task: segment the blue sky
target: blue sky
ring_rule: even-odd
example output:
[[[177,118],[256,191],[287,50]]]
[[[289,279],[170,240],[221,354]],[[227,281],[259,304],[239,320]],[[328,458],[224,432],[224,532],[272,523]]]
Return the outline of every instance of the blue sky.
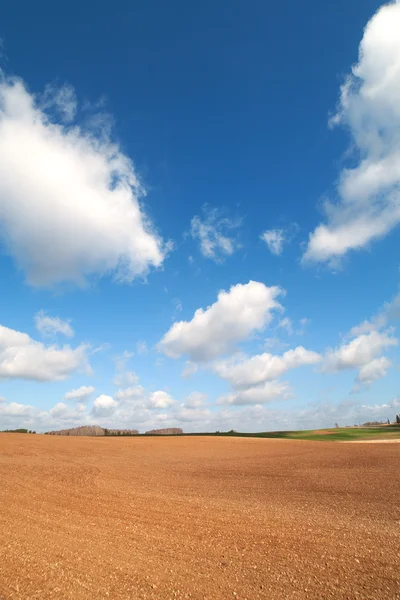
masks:
[[[143,430],[161,426],[181,426],[186,431],[328,426],[393,417],[398,409],[399,354],[396,329],[399,306],[398,224],[400,220],[400,5],[365,1],[274,5],[263,2],[202,3],[153,2],[74,4],[62,9],[49,2],[10,4],[3,9],[0,93],[0,276],[2,284],[0,323],[0,427],[27,426],[41,431],[90,423]]]

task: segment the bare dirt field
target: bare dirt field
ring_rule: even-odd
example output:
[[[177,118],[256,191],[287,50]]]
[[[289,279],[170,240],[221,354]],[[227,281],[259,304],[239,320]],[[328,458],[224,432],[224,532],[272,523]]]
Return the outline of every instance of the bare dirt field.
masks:
[[[3,600],[92,599],[141,599],[243,600],[299,598],[322,599],[400,599],[400,447],[396,444],[357,444],[259,439],[181,437],[163,438],[77,438],[8,434],[0,434],[0,596]]]

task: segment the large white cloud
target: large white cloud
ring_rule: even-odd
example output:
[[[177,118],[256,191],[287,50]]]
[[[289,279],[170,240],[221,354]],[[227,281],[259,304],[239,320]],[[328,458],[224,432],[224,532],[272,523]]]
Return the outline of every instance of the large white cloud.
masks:
[[[281,356],[268,353],[254,356],[252,358],[239,361],[217,361],[213,366],[213,370],[222,378],[228,381],[235,388],[244,388],[260,384],[269,380],[273,380],[278,378],[288,370],[306,365],[312,365],[320,362],[321,357],[318,353],[307,350],[300,345],[294,349],[287,351]]]
[[[56,105],[63,115],[72,117],[71,96],[57,92],[53,102],[42,102],[28,91],[20,78],[0,78],[0,233],[5,248],[24,272],[29,283],[35,286],[51,286],[64,282],[83,285],[90,276],[111,273],[120,281],[129,281],[147,272],[149,268],[161,266],[167,250],[153,228],[139,203],[142,189],[131,161],[103,130],[101,134],[70,125],[55,123],[48,108],[49,104]]]
[[[54,345],[48,346],[34,340],[24,333],[0,325],[0,378],[25,379],[40,381],[52,381],[63,380],[78,370],[89,370],[87,359],[87,346],[82,344],[73,349],[68,345],[58,347]]]
[[[247,338],[252,332],[263,329],[272,318],[272,311],[281,307],[276,299],[282,292],[281,288],[274,286],[270,288],[259,282],[251,281],[249,283],[232,286],[228,292],[224,291],[219,292],[217,301],[205,310],[200,309],[196,311],[192,320],[176,322],[159,343],[159,348],[168,356],[174,359],[186,353],[192,361],[204,361],[212,359],[234,350],[237,343]]]
[[[344,125],[349,129],[359,159],[356,167],[345,169],[341,172],[338,188],[338,202],[325,204],[326,221],[318,226],[310,236],[304,260],[335,262],[350,250],[363,248],[370,242],[386,235],[400,222],[400,11],[400,3],[392,3],[380,8],[367,25],[359,50],[359,59],[342,87],[338,111],[331,123]]]

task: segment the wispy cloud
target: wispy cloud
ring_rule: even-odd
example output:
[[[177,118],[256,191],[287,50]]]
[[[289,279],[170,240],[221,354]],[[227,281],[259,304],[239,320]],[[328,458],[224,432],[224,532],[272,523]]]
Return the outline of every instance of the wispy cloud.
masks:
[[[237,237],[237,229],[243,224],[241,219],[233,220],[223,216],[221,209],[211,208],[207,205],[203,206],[203,217],[195,216],[192,219],[190,232],[193,239],[198,240],[200,244],[200,250],[203,256],[216,262],[221,262],[227,257],[232,255],[240,246]]]

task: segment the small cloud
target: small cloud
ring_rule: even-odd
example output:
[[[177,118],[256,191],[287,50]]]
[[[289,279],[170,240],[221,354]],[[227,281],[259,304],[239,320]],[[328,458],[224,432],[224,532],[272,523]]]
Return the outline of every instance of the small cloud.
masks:
[[[93,404],[92,412],[94,416],[102,417],[103,416],[107,416],[111,415],[118,406],[118,403],[110,396],[102,394],[96,398]]]
[[[150,403],[151,407],[159,409],[165,409],[177,403],[169,394],[164,391],[156,391],[150,395]]]
[[[261,238],[267,245],[271,253],[277,256],[281,254],[283,250],[283,246],[285,242],[285,231],[282,229],[273,229],[267,230],[261,234]]]
[[[133,357],[133,353],[126,350],[122,353],[122,354],[114,358],[116,366],[116,367],[118,371],[123,371],[126,367],[127,362]]]
[[[138,355],[148,354],[148,347],[146,342],[144,341],[139,341],[136,346],[136,350]]]
[[[118,387],[125,386],[130,386],[135,385],[138,381],[139,379],[136,373],[132,371],[124,371],[119,373],[115,376],[114,381],[115,385],[120,386]]]
[[[193,409],[195,409],[204,406],[205,402],[207,398],[207,394],[206,394],[194,391],[196,392],[191,392],[187,397],[183,405],[184,408]]]
[[[307,325],[309,325],[311,321],[310,319],[306,318],[301,318],[299,322],[300,327],[296,330],[296,335],[303,335],[305,332]]]
[[[288,335],[292,335],[293,333],[293,328],[291,319],[287,317],[285,317],[278,323],[278,327],[287,331]]]
[[[190,361],[186,361],[185,365],[182,371],[181,376],[183,378],[189,378],[197,372],[198,368],[198,367],[195,363]]]
[[[233,220],[222,216],[222,211],[216,208],[212,209],[206,204],[203,208],[204,218],[193,216],[191,223],[191,228],[190,233],[193,239],[198,240],[200,244],[200,250],[203,256],[217,262],[223,262],[225,258],[232,255],[235,251],[241,247],[239,243],[235,232],[242,224],[242,219]]]
[[[74,331],[70,324],[70,321],[63,320],[58,317],[51,317],[47,315],[44,311],[41,311],[35,315],[35,325],[40,334],[46,337],[51,337],[59,333],[60,333],[68,337],[74,337]]]
[[[66,401],[67,400],[72,401],[70,400],[82,402],[88,399],[95,390],[95,388],[91,386],[81,386],[80,388],[74,389],[66,393],[64,397]]]

